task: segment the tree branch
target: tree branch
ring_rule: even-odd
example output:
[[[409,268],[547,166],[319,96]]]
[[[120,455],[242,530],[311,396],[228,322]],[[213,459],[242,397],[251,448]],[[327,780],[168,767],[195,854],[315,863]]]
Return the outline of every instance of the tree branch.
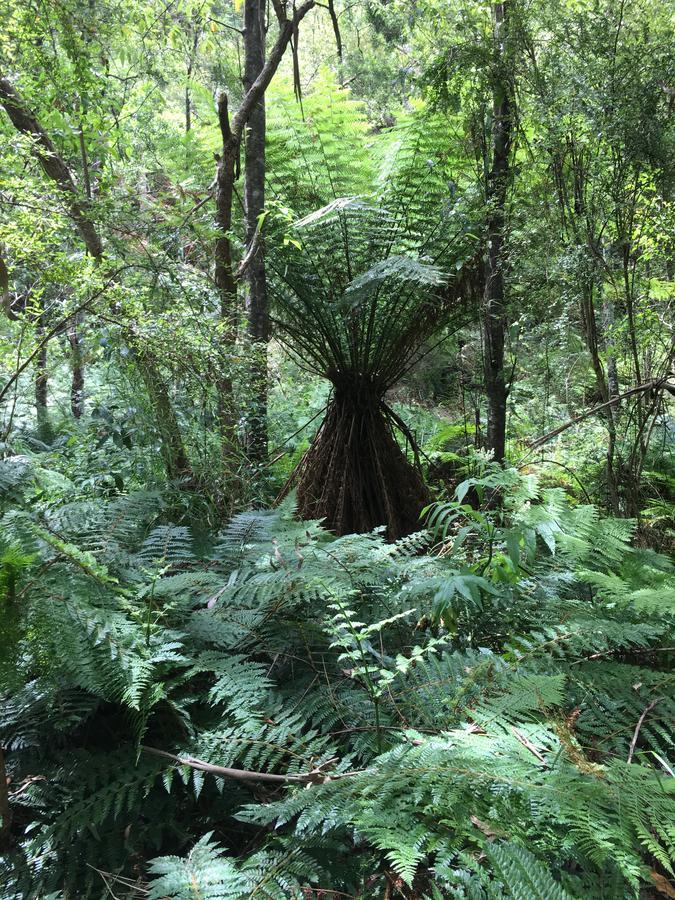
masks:
[[[222,90],[218,92],[216,100],[219,125],[221,133],[222,139],[224,145],[230,141],[232,136],[229,118],[228,97],[226,92]]]
[[[341,67],[343,60],[343,49],[342,40],[338,18],[334,4],[334,0],[328,0],[328,9],[333,28],[336,45],[336,50],[338,58],[339,64]]]
[[[651,390],[666,390],[670,393],[675,395],[675,385],[668,383],[673,374],[670,373],[664,377],[633,388],[605,402],[570,420],[566,423],[532,441],[528,442],[528,446],[532,449],[537,449],[561,433],[602,410],[609,407],[630,396]]]
[[[640,730],[645,719],[649,712],[659,703],[662,698],[658,697],[651,701],[643,711],[636,725],[629,749],[629,753],[626,762],[631,763],[636,746]]]
[[[0,103],[6,111],[12,123],[18,131],[31,139],[31,152],[46,173],[68,197],[69,211],[80,233],[88,252],[96,259],[100,259],[103,254],[102,244],[97,231],[89,216],[89,204],[81,199],[71,170],[60,156],[51,140],[38,121],[28,108],[25,102],[6,77],[0,76]]]
[[[232,139],[239,143],[243,134],[243,130],[252,112],[269,85],[280,63],[285,51],[299,24],[305,16],[315,5],[316,0],[306,0],[294,13],[290,19],[286,16],[285,9],[279,1],[274,4],[279,22],[279,33],[262,70],[245,95],[231,125]]]

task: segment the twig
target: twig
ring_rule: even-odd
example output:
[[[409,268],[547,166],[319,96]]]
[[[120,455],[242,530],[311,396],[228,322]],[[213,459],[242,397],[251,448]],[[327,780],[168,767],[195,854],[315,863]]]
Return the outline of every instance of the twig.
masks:
[[[668,384],[672,373],[663,378],[640,385],[612,398],[608,401],[603,403],[580,415],[573,418],[566,423],[532,441],[527,442],[530,449],[537,449],[564,431],[600,411],[632,395],[650,390],[659,390],[664,388],[670,392],[675,392],[675,385]]]
[[[360,771],[341,773],[332,776],[323,770],[324,766],[334,764],[334,759],[316,767],[309,772],[292,775],[280,775],[233,768],[214,765],[192,757],[181,757],[156,748],[142,745],[141,750],[170,760],[179,765],[184,765],[217,776],[242,781],[258,781],[280,783],[321,784],[331,780],[335,780],[360,774]]]
[[[203,198],[191,208],[177,227],[179,230],[186,224],[190,217],[206,204],[210,200],[214,197],[213,190],[210,186],[205,197]]]
[[[2,402],[9,391],[20,376],[36,357],[44,346],[70,322],[73,318],[86,309],[114,283],[116,277],[121,270],[117,270],[105,284],[89,298],[83,303],[78,306],[70,313],[61,319],[43,338],[37,345],[35,349],[17,369],[0,391],[0,402]]]
[[[543,756],[530,740],[519,731],[516,727],[512,727],[512,732],[518,741],[539,760],[542,764],[546,764],[546,760]]]
[[[631,763],[635,749],[640,730],[646,716],[656,705],[662,698],[660,697],[653,700],[643,711],[637,723],[630,746],[628,755],[627,762]]]

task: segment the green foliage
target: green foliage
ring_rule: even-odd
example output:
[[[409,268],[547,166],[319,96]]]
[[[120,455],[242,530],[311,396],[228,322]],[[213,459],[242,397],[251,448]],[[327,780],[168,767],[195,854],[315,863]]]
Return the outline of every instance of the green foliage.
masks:
[[[303,20],[266,94],[266,181],[260,245],[273,321],[267,363],[270,461],[252,471],[241,452],[252,393],[247,269],[230,308],[214,283],[214,173],[223,143],[212,98],[225,89],[234,116],[242,98],[244,3],[61,1],[57,4],[0,3],[0,70],[18,90],[72,174],[74,193],[47,176],[34,133],[20,133],[0,107],[0,739],[12,823],[0,836],[0,894],[8,899],[335,897],[478,900],[592,898],[624,900],[667,895],[675,882],[674,701],[675,572],[664,551],[672,547],[675,500],[672,375],[674,187],[672,8],[656,0],[510,3],[515,109],[503,253],[509,468],[485,459],[484,333],[476,324],[482,301],[495,75],[493,4],[449,0],[374,0],[320,4]],[[390,544],[381,530],[337,538],[319,521],[298,521],[292,493],[273,509],[261,508],[284,488],[330,399],[325,377],[357,401],[357,381],[386,405],[394,431],[403,419],[436,492],[417,533]],[[230,232],[235,272],[246,255],[246,128]],[[102,262],[85,253],[70,203],[75,196],[102,237]],[[612,396],[653,380],[659,385],[624,398],[533,447],[531,442]],[[183,480],[166,474],[168,438],[184,445],[191,469]],[[362,474],[366,442],[357,416],[345,431]],[[78,369],[85,376],[83,415],[76,417],[70,400]],[[231,413],[234,434],[223,440],[222,412]],[[271,3],[267,53],[277,32]],[[212,766],[250,772],[232,778]],[[232,410],[219,402],[230,383]]]
[[[488,856],[497,874],[504,883],[511,896],[525,900],[569,900],[570,895],[560,887],[536,858],[523,847],[506,843],[496,843],[489,848]]]
[[[652,869],[672,873],[674,805],[669,758],[675,712],[667,663],[673,624],[673,572],[665,557],[630,547],[632,528],[507,471],[484,472],[473,487],[502,495],[502,505],[477,511],[462,503],[446,504],[431,513],[440,542],[431,553],[429,532],[389,545],[377,534],[334,538],[315,523],[295,521],[290,499],[277,510],[242,513],[219,535],[197,544],[185,527],[157,520],[157,501],[145,497],[78,505],[41,499],[23,508],[4,463],[0,467],[8,486],[3,526],[13,545],[28,553],[20,590],[21,613],[14,664],[28,683],[3,703],[0,730],[20,824],[2,875],[16,894],[76,888],[78,896],[103,896],[105,876],[123,897],[145,882],[155,897],[295,896],[324,887],[376,898],[391,876],[412,896],[511,897],[599,896],[611,882],[616,897],[635,897]],[[288,783],[235,781],[156,756],[146,746],[207,763],[285,777]],[[103,539],[119,503],[139,516],[120,541]],[[28,500],[42,475],[28,460],[21,489]],[[75,534],[96,550],[75,552]],[[314,772],[312,784],[293,783]]]
[[[154,860],[150,868],[151,873],[155,876],[149,895],[152,900],[169,897],[175,900],[192,900],[197,897],[207,897],[211,900],[225,900],[229,898],[249,896],[244,889],[245,882],[232,860],[224,857],[222,852],[211,841],[211,834],[206,834],[196,845],[184,860],[176,857],[165,857]]]

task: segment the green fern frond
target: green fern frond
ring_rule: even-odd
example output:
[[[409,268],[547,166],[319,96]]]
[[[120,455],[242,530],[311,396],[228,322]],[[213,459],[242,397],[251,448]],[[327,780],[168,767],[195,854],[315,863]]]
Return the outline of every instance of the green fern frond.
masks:
[[[537,858],[525,848],[511,843],[494,843],[485,848],[488,858],[498,876],[506,886],[510,895],[518,900],[572,900],[571,896],[560,886]]]

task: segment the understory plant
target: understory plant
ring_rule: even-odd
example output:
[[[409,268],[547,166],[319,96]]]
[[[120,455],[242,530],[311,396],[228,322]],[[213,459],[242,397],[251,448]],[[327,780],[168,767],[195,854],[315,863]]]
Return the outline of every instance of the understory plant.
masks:
[[[173,522],[162,493],[146,491],[97,500],[58,489],[36,458],[16,456],[0,461],[3,545],[0,555],[3,677],[0,736],[7,774],[2,866],[3,897],[289,898],[297,897],[632,898],[649,889],[665,892],[673,875],[675,803],[672,763],[672,649],[675,579],[668,559],[630,544],[634,523],[602,518],[593,506],[573,503],[561,490],[541,489],[533,478],[487,467],[459,488],[455,501],[428,509],[425,529],[392,544],[381,531],[337,537],[315,521],[298,521],[290,497],[277,510],[239,513],[220,534],[199,535]]]

